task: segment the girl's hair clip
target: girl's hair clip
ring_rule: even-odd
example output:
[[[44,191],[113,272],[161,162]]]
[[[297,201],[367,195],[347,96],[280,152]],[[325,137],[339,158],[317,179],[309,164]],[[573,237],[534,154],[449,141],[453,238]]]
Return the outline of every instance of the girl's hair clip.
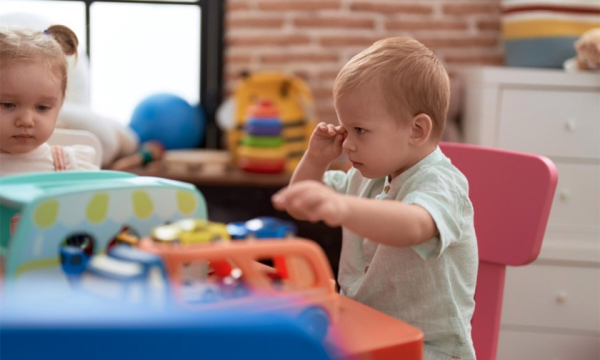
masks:
[[[46,28],[43,32],[44,34],[49,35],[50,33],[51,32],[47,29]]]

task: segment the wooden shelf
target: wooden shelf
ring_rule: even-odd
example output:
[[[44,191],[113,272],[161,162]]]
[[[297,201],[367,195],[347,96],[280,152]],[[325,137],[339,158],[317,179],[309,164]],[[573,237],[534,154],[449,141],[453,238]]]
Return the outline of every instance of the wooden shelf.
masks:
[[[291,172],[286,172],[274,174],[266,174],[246,172],[234,166],[227,151],[205,150],[168,151],[163,160],[152,163],[145,167],[134,168],[127,171],[139,175],[161,177],[190,183],[200,186],[250,187],[282,187],[287,185],[291,177]]]

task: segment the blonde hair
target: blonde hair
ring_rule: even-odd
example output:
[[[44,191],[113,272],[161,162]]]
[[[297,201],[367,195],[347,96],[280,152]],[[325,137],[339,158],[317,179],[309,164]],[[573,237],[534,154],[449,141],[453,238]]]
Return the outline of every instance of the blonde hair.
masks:
[[[447,72],[432,51],[416,40],[402,37],[394,37],[378,41],[352,58],[341,70],[337,75],[333,88],[334,99],[338,99],[344,94],[360,85],[372,86],[382,94],[385,105],[392,114],[400,114],[412,117],[422,113],[427,115],[432,119],[433,125],[431,137],[439,141],[444,129],[446,116],[449,107],[450,85]]]
[[[40,62],[48,66],[57,76],[62,82],[62,95],[64,96],[66,92],[68,64],[66,56],[73,55],[77,56],[78,39],[75,33],[67,27],[62,25],[52,25],[47,30],[41,31],[18,27],[0,27],[0,68],[6,67],[16,63],[31,63]]]

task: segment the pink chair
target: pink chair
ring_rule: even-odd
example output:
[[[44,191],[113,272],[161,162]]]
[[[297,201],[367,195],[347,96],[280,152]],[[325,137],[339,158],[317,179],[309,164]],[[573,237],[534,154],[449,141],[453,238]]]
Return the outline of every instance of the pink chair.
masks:
[[[535,260],[539,254],[558,178],[556,167],[550,159],[542,156],[511,151],[465,144],[441,143],[440,148],[465,175],[469,181],[470,197],[474,207],[475,225],[479,251],[479,268],[475,298],[476,306],[472,322],[472,334],[477,360],[495,360],[499,334],[506,266],[516,266],[529,264]]]

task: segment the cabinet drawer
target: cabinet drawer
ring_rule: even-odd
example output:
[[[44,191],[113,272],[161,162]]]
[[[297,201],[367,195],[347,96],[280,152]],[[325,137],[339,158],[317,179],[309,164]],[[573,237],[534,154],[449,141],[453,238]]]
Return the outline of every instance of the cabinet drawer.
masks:
[[[596,231],[600,226],[599,222],[600,216],[600,165],[584,164],[573,164],[556,162],[558,173],[558,182],[555,195],[553,202],[548,224],[549,232],[553,228],[576,231],[581,230],[589,232],[592,230]]]
[[[533,333],[522,331],[502,330],[500,332],[497,359],[501,360],[595,360],[600,358],[600,336],[590,335],[559,334],[541,333]]]
[[[506,88],[501,91],[498,138],[496,139],[498,147],[550,156],[586,158],[596,159],[600,158],[600,92],[587,91],[543,90]]]
[[[528,266],[509,268],[507,270],[503,306],[502,324],[511,325],[535,326],[559,329],[586,330],[600,332],[600,272],[600,268],[540,265],[535,263]]]

